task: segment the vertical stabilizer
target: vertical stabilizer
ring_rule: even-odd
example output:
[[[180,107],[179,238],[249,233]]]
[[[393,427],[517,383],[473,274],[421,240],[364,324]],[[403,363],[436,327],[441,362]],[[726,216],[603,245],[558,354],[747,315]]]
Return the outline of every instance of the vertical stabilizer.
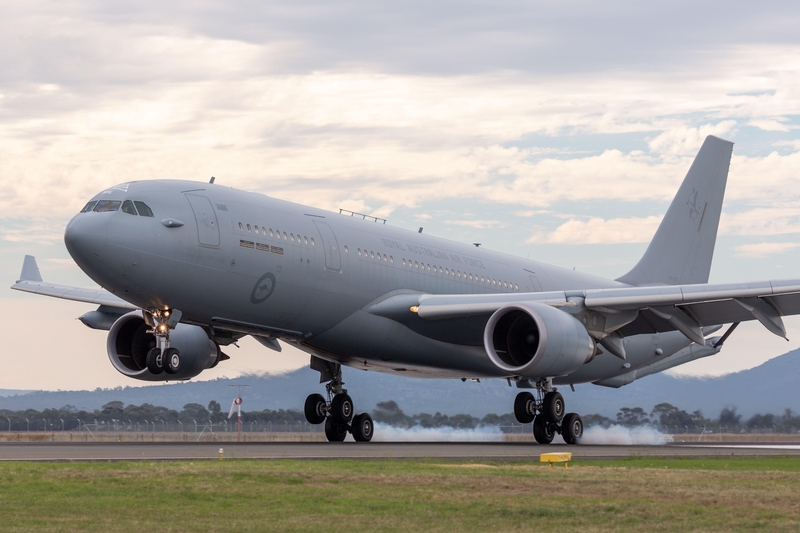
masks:
[[[663,285],[707,283],[711,266],[732,151],[733,143],[709,135],[703,144],[644,255],[633,269],[617,280],[632,285]]]

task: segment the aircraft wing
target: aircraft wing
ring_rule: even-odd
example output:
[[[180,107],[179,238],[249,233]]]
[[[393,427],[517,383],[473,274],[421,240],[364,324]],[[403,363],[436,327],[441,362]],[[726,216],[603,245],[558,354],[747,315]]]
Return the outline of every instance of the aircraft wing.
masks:
[[[11,288],[15,290],[64,299],[101,305],[114,308],[136,310],[137,307],[102,289],[87,289],[60,285],[44,282],[41,277],[34,257],[26,254],[20,278]]]
[[[465,295],[406,294],[393,296],[373,305],[369,310],[374,314],[394,318],[401,314],[416,313],[422,320],[431,321],[490,314],[507,305],[526,303],[541,303],[561,308],[577,307],[576,312],[584,311],[600,320],[586,327],[596,338],[601,339],[615,332],[623,336],[679,330],[693,341],[704,344],[704,336],[700,327],[757,320],[773,333],[782,337],[787,337],[781,316],[800,314],[800,279],[735,284],[705,284],[615,288],[526,293]]]

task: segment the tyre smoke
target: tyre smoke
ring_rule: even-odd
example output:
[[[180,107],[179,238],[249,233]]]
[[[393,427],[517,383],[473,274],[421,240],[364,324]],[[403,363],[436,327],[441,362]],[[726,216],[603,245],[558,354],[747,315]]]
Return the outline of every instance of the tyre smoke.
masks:
[[[664,444],[670,440],[668,435],[662,433],[652,427],[641,427],[629,428],[613,425],[607,428],[596,426],[590,427],[585,429],[581,444],[612,445],[660,445]]]
[[[473,429],[465,429],[444,427],[432,428],[425,428],[418,426],[407,428],[402,428],[384,424],[375,423],[375,432],[373,441],[380,442],[500,442],[504,441],[504,435],[498,427],[486,426]]]

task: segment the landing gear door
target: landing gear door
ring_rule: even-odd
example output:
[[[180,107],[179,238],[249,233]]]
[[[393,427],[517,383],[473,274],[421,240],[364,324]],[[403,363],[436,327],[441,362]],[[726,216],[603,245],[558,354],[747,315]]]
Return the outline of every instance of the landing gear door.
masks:
[[[192,194],[185,194],[192,208],[197,224],[199,244],[204,246],[217,247],[220,245],[220,237],[217,218],[210,201],[206,197]]]
[[[321,237],[325,255],[325,266],[326,270],[334,272],[341,272],[341,260],[338,242],[331,228],[325,222],[313,220],[319,232]]]

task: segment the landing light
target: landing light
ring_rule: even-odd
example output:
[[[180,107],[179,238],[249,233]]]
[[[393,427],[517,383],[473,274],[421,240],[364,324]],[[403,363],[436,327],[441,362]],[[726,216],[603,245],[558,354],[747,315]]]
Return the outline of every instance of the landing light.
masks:
[[[410,311],[413,313],[417,313],[419,308],[419,306],[415,305],[410,307]]]

